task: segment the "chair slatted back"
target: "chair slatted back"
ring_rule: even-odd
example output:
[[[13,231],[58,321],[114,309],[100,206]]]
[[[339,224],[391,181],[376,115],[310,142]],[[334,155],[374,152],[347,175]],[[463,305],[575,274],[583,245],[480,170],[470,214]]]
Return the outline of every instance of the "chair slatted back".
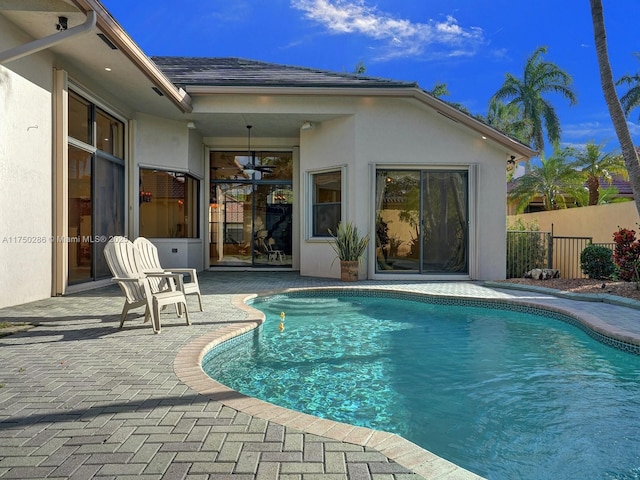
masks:
[[[124,237],[116,236],[111,239],[106,245],[104,251],[105,258],[111,272],[114,277],[125,278],[140,278],[144,276],[141,272],[141,267],[139,263],[139,256],[133,243]],[[120,286],[129,302],[139,301],[145,298],[145,293],[143,287],[134,282],[120,282]]]
[[[143,237],[137,237],[133,243],[137,250],[139,255],[139,261],[142,272],[164,272],[160,262],[157,247],[149,240]],[[148,279],[153,293],[165,290],[171,287],[167,283],[167,279],[152,277]]]

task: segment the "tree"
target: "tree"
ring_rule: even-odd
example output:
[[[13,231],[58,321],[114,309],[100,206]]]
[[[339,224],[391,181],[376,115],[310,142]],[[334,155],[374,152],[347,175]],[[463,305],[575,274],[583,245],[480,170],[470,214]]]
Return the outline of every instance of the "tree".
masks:
[[[617,136],[621,146],[622,155],[629,175],[630,183],[634,195],[635,205],[640,215],[640,162],[630,134],[622,107],[616,93],[614,81],[609,59],[604,21],[603,9],[601,0],[590,0],[596,50],[603,92]]]
[[[541,165],[533,167],[531,171],[516,180],[516,184],[509,194],[510,200],[516,201],[516,212],[521,213],[534,197],[541,196],[545,210],[554,210],[562,208],[566,208],[568,200],[575,197],[582,186],[582,179],[580,173],[575,170],[567,159],[571,153],[571,149],[556,149],[552,155],[546,159],[541,157]]]
[[[446,83],[443,83],[437,82],[434,86],[432,90],[427,93],[429,93],[434,96],[434,97],[439,98],[443,96],[447,96],[450,94]]]
[[[581,171],[584,176],[589,194],[588,205],[598,205],[600,196],[600,183],[601,179],[605,180],[610,185],[612,184],[614,175],[619,175],[628,180],[628,175],[623,158],[619,154],[601,152],[602,146],[589,141],[582,150],[574,150],[573,155],[576,160],[572,163],[573,167]]]
[[[484,121],[489,125],[502,132],[527,144],[531,136],[531,123],[526,120],[522,117],[521,111],[518,105],[512,103],[506,104],[503,102],[492,98],[489,103],[489,107],[486,118],[480,117],[480,119]]]
[[[439,99],[450,94],[446,83],[437,82],[434,86],[432,90],[426,92],[434,97]],[[469,115],[471,115],[470,111],[463,105],[459,103],[455,102],[447,102],[448,104]]]
[[[508,105],[518,105],[522,115],[522,120],[530,124],[528,143],[541,154],[544,149],[544,129],[549,140],[554,145],[559,144],[561,131],[559,118],[550,102],[543,96],[548,93],[556,93],[569,100],[571,106],[578,102],[570,87],[572,80],[569,74],[562,70],[554,63],[543,61],[542,56],[547,53],[547,47],[539,47],[528,59],[525,65],[523,77],[519,79],[509,73],[505,74],[505,82],[490,100],[509,100]]]
[[[598,199],[596,205],[601,205],[626,202],[631,200],[631,199],[619,196],[619,191],[614,185],[604,187],[600,186],[598,193]],[[588,189],[576,190],[575,199],[576,206],[580,207],[589,206],[590,198]]]
[[[620,98],[620,102],[625,115],[628,117],[629,113],[635,108],[640,106],[640,72],[635,73],[637,74],[631,75],[629,74],[625,75],[616,82],[616,85],[627,85],[631,88]],[[636,57],[640,60],[640,53],[635,53]]]

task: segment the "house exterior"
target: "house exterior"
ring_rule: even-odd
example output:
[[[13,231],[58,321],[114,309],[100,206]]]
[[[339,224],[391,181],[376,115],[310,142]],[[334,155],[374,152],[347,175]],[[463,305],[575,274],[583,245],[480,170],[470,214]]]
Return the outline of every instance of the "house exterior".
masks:
[[[529,148],[425,92],[417,84],[232,58],[148,58],[97,0],[26,0],[19,2],[0,2],[0,170],[2,177],[0,225],[0,308],[107,283],[111,279],[102,254],[106,240],[115,235],[148,236],[158,247],[163,264],[215,270],[221,275],[229,269],[295,270],[306,276],[336,277],[340,275],[327,232],[341,221],[352,221],[373,239],[361,267],[361,277],[393,279],[497,279],[505,277],[505,166],[510,159],[523,160],[535,155]]]

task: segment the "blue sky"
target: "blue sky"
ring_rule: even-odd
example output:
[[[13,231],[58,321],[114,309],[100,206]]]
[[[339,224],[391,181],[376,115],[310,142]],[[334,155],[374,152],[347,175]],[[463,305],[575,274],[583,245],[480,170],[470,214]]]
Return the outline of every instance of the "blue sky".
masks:
[[[227,56],[352,73],[359,61],[364,63],[367,75],[415,82],[428,91],[437,83],[446,83],[451,94],[443,99],[462,104],[472,113],[486,114],[488,100],[503,83],[505,72],[521,77],[526,60],[540,45],[549,47],[545,59],[555,63],[572,76],[578,104],[572,107],[561,97],[549,96],[561,119],[563,145],[581,146],[590,140],[605,145],[605,150],[617,150],[618,144],[602,94],[593,37],[589,2],[585,0],[450,0],[445,2],[428,0],[159,0],[101,0],[105,6],[148,56]],[[610,59],[615,79],[640,71],[640,61],[633,52],[640,52],[640,43],[637,39],[637,22],[640,17],[640,1],[603,0]],[[636,145],[640,145],[639,108],[629,117],[629,126]]]

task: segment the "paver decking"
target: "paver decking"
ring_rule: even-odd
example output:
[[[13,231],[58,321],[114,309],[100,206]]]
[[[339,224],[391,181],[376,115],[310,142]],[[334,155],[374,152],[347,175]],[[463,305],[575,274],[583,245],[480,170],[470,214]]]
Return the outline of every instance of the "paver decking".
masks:
[[[192,326],[185,326],[183,320],[163,313],[163,332],[157,335],[134,314],[121,330],[117,329],[123,299],[116,285],[0,310],[0,320],[36,323],[36,328],[0,338],[0,478],[143,479],[401,479],[405,478],[466,479],[480,478],[436,457],[394,435],[350,427],[292,412],[289,416],[226,389],[210,390],[211,383],[199,383],[199,371],[188,377],[199,344],[225,327],[251,322],[249,312],[237,306],[238,295],[296,287],[345,286],[337,280],[309,278],[290,272],[203,272],[199,277],[204,297],[205,312],[199,313],[190,297]],[[434,294],[523,300],[579,313],[635,343],[640,343],[640,310],[618,305],[584,302],[552,296],[545,292],[528,292],[489,288],[473,282],[394,282],[360,281],[355,287],[398,289]]]

